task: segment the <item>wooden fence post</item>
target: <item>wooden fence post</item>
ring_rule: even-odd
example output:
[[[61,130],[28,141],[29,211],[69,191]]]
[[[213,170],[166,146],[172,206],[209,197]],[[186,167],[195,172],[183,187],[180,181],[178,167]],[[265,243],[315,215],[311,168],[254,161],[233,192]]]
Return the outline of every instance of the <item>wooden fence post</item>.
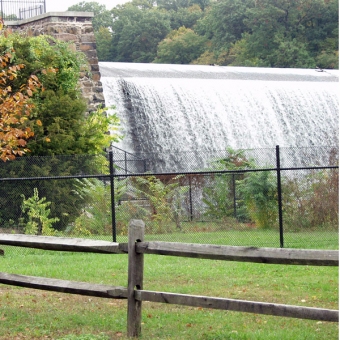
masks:
[[[144,256],[142,253],[136,253],[135,242],[144,242],[144,229],[145,225],[142,220],[131,220],[129,224],[128,235],[128,300],[127,323],[127,332],[129,337],[139,337],[141,333],[141,323],[142,305],[142,301],[137,301],[135,295],[135,289],[142,290],[143,288],[143,278]]]

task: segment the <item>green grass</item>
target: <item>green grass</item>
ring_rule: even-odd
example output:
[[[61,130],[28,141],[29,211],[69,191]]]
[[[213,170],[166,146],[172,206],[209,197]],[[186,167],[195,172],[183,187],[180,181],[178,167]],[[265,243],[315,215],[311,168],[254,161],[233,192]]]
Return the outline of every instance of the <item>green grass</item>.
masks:
[[[202,295],[334,309],[338,309],[338,268],[326,267],[270,265],[206,260],[149,255],[145,255],[144,289],[189,294]],[[104,299],[50,292],[0,285],[0,340],[16,339],[95,340],[126,339],[126,315],[127,305],[126,300]],[[142,339],[201,339],[205,340],[232,339],[243,339],[324,340],[338,339],[338,323],[331,323],[207,309],[143,302],[142,331]],[[0,271],[19,274],[50,277],[63,279],[121,286],[127,286],[127,256],[56,252],[25,249],[25,256],[19,255],[6,246],[5,257],[0,258]]]
[[[173,225],[169,233],[156,234],[148,233],[148,228],[146,227],[145,241],[151,241],[155,240],[159,241],[212,244],[238,246],[269,247],[280,247],[280,235],[278,229],[262,229],[249,227],[245,224],[239,223],[237,229],[233,229],[233,224],[214,223],[204,222],[182,222],[182,230],[180,231]],[[284,247],[287,248],[313,249],[339,249],[339,233],[337,229],[333,230],[326,230],[322,229],[312,230],[307,230],[296,232],[288,231],[284,231],[283,237]],[[112,241],[113,239],[112,235],[91,235],[87,236],[75,236],[80,237]],[[118,229],[116,240],[121,243],[127,242],[127,237],[126,233],[121,233]],[[18,253],[25,253],[22,249],[17,248]],[[73,236],[61,233],[59,236]],[[127,227],[123,229],[127,231]]]
[[[178,233],[158,235],[146,235],[146,241],[156,240],[160,240],[172,242],[201,243],[238,246],[272,247],[280,247],[280,240],[278,232],[271,230],[260,230],[246,231],[228,230],[230,231],[209,232],[199,233],[195,232],[189,233]],[[289,232],[284,233],[284,248],[290,248],[313,249],[338,249],[339,243],[338,232],[317,232],[300,232],[299,233]],[[122,242],[126,242],[126,238],[118,237],[118,241]]]
[[[280,241],[279,232],[274,230],[257,230],[229,230],[210,232],[197,232],[193,231],[168,233],[162,234],[145,234],[145,241],[165,241],[172,242],[195,243],[216,244],[220,245],[243,246],[268,247],[280,247]],[[284,248],[315,249],[339,249],[339,235],[338,231],[308,231],[304,232],[284,232]],[[111,236],[97,235],[87,236],[89,238],[113,241]],[[117,242],[127,243],[127,235],[117,235]]]

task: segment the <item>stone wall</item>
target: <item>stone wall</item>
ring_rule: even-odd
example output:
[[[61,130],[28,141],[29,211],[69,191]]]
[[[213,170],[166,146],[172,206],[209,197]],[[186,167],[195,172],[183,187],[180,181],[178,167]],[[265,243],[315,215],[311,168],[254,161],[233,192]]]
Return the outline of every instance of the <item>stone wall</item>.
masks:
[[[102,84],[100,80],[101,77],[99,69],[95,38],[92,23],[93,13],[85,12],[50,12],[25,20],[14,22],[5,22],[5,25],[15,31],[20,31],[32,36],[45,35],[50,35],[60,40],[70,42],[73,48],[84,53],[87,57],[90,67],[90,74],[83,72],[80,75],[80,83],[83,95],[88,104],[88,112],[95,110],[99,106],[105,106]]]

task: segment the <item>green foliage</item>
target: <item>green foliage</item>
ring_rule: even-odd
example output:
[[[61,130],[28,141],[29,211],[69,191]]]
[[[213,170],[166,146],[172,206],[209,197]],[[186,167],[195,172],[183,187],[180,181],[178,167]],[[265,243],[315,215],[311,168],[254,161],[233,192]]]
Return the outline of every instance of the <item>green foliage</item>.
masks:
[[[157,51],[157,56],[154,62],[159,63],[187,64],[199,57],[203,52],[205,48],[206,39],[198,35],[192,30],[184,27],[180,27],[179,29],[174,31],[170,32],[167,36],[163,41],[159,43]]]
[[[206,210],[205,214],[211,217],[224,220],[230,217],[236,218],[240,221],[253,221],[257,227],[265,229],[274,228],[277,224],[277,216],[278,212],[276,176],[271,171],[257,171],[259,172],[232,173],[220,175],[215,175],[211,180],[211,184],[203,189],[203,201],[206,206]],[[246,157],[244,150],[235,150],[227,147],[228,157],[214,161],[214,170],[239,170],[256,169],[255,161]]]
[[[57,217],[53,218],[49,217],[50,215],[50,209],[48,208],[51,204],[51,202],[47,202],[45,197],[40,199],[39,196],[38,189],[34,187],[34,195],[31,197],[26,199],[24,195],[22,195],[23,200],[22,205],[22,212],[27,214],[27,220],[24,219],[25,230],[25,234],[42,235],[54,235],[55,231],[52,226],[55,221],[56,223],[59,219]]]
[[[111,195],[111,188],[109,183],[101,181],[97,179],[84,179],[82,180],[77,180],[77,184],[74,192],[76,196],[80,197],[83,202],[87,202],[84,205],[83,211],[79,217],[75,221],[73,225],[67,231],[74,235],[88,236],[91,235],[106,235],[112,233]],[[115,190],[115,201],[119,201],[127,190],[127,179],[123,180],[115,180],[114,184]]]
[[[225,0],[214,3],[204,17],[198,24],[196,30],[199,34],[203,35],[212,42],[214,49],[229,48],[231,44],[242,38],[242,35],[249,30],[244,23],[246,16],[246,10],[254,6],[254,1],[250,0]]]
[[[72,234],[83,235],[101,235],[108,234],[110,230],[111,221],[110,186],[103,182],[96,179],[85,179],[78,182],[77,189],[75,189],[75,194],[81,197],[82,201],[87,202],[81,215],[74,221],[74,228],[71,232]]]
[[[156,58],[156,49],[158,44],[157,62],[166,62],[249,66],[314,68],[316,65],[323,68],[338,68],[338,0],[224,0],[211,2],[203,0],[163,0],[155,2],[135,0],[112,9],[113,19],[112,32],[114,32],[110,47],[105,49],[107,57],[111,53],[111,61],[140,62],[150,62]],[[175,42],[171,41],[166,36],[171,30],[176,31],[183,27],[194,31]],[[188,53],[191,49],[196,43],[197,53]],[[181,46],[187,51],[182,53]],[[204,39],[207,43],[201,44]]]
[[[339,178],[337,169],[328,169],[326,170],[316,171],[306,176],[300,176],[299,178],[287,179],[285,183],[283,196],[284,200],[284,212],[285,229],[293,231],[308,230],[337,230],[339,222]]]
[[[88,2],[82,1],[78,3],[69,7],[67,11],[90,12],[94,13],[94,16],[92,20],[92,24],[96,40],[96,46],[98,58],[101,61],[111,61],[111,46],[112,34],[110,30],[113,23],[113,19],[110,11],[105,8],[107,7],[96,2]]]
[[[65,93],[61,90],[56,91],[47,89],[41,94],[39,100],[39,111],[36,116],[41,120],[42,125],[34,128],[35,136],[29,140],[28,145],[32,155],[46,156],[49,155],[76,154],[81,154],[85,145],[80,143],[79,137],[82,133],[82,122],[84,118],[84,112],[86,108],[85,102],[81,98],[77,98],[75,91],[69,91]]]
[[[0,52],[10,49],[14,49],[12,62],[26,65],[23,73],[13,83],[13,88],[18,88],[24,80],[32,74],[37,75],[42,85],[44,90],[36,93],[33,98],[35,109],[32,116],[32,128],[34,127],[34,137],[29,140],[27,145],[33,155],[44,155],[78,153],[83,153],[77,139],[82,127],[82,120],[85,115],[86,105],[78,87],[79,75],[81,70],[86,68],[87,63],[84,54],[72,51],[69,44],[57,40],[48,36],[29,37],[18,34],[11,34],[6,37],[0,35]],[[33,119],[42,122],[40,126],[33,126]]]
[[[82,1],[78,3],[69,7],[67,11],[89,12],[95,13],[92,21],[92,25],[95,32],[97,32],[102,28],[106,28],[111,27],[111,26],[113,22],[111,14],[112,13],[108,10],[107,10],[105,5],[100,4],[97,2],[92,1],[88,2]]]
[[[109,115],[105,113],[105,109],[99,109],[89,115],[86,114],[86,104],[78,85],[80,72],[88,68],[84,54],[72,50],[69,44],[48,36],[28,37],[17,34],[11,34],[6,38],[0,35],[0,53],[14,48],[12,63],[18,63],[26,65],[19,77],[13,81],[13,89],[20,88],[23,81],[32,74],[37,75],[45,90],[39,91],[32,97],[35,107],[32,117],[31,127],[34,131],[34,137],[29,140],[27,145],[32,155],[81,154],[97,153],[109,146],[111,142],[119,140],[117,134],[107,134],[108,130],[115,131],[119,123],[117,116],[113,113]],[[32,126],[37,119],[41,122],[41,126]]]
[[[187,28],[193,28],[197,22],[197,21],[203,17],[203,12],[199,5],[197,4],[196,4],[189,7],[181,8],[175,11],[176,10],[169,11],[171,20],[171,26],[172,30],[174,30],[178,29],[183,26]]]
[[[51,155],[55,154],[59,155],[74,154],[97,154],[102,153],[104,149],[110,146],[112,142],[116,142],[121,138],[118,134],[119,119],[116,113],[107,108],[100,108],[86,115],[82,113],[81,107],[77,106],[77,102],[72,104],[72,102],[68,95],[60,97],[53,92],[49,91],[45,91],[43,95],[47,100],[44,104],[44,116],[43,125],[35,129],[35,136],[28,144],[30,149],[33,154],[44,155]],[[43,143],[41,141],[43,135],[48,135],[48,140],[45,139]],[[57,110],[59,117],[54,114]]]
[[[95,31],[96,47],[97,53],[99,61],[110,61],[112,57],[112,48],[110,43],[112,39],[112,35],[109,29],[105,27],[100,27],[98,31],[96,33]]]
[[[179,175],[169,179],[164,178],[163,180],[154,176],[142,177],[135,177],[135,189],[136,193],[143,197],[147,198],[150,206],[150,208],[144,208],[147,212],[147,216],[149,217],[152,230],[153,233],[162,233],[167,231],[167,227],[169,227],[171,221],[175,221],[177,229],[181,229],[180,220],[181,222],[182,209],[181,205],[184,194],[189,190],[188,186],[182,186],[179,180],[183,176]],[[148,227],[149,222],[148,220],[147,225]]]
[[[339,55],[338,51],[334,52],[330,52],[322,51],[316,58],[316,63],[319,68],[324,69],[339,69]]]
[[[267,63],[272,67],[297,67],[308,68],[315,67],[315,46],[313,41],[320,33],[321,18],[325,15],[330,4],[319,0],[297,1],[275,0],[277,1],[263,0],[258,0],[256,6],[247,9],[244,21],[250,34],[246,37],[248,54],[254,58]],[[332,36],[331,30],[327,30],[326,36]]]
[[[228,155],[226,158],[220,159],[215,162],[216,165],[221,165],[224,169],[228,170],[245,169],[251,169],[255,167],[255,161],[252,159],[248,159],[246,155],[244,150],[235,150],[231,147],[227,147],[227,151]]]
[[[208,185],[203,188],[203,201],[206,206],[205,214],[211,218],[219,220],[225,220],[229,217],[233,217],[240,221],[246,221],[250,219],[244,202],[240,199],[241,195],[240,190],[240,184],[244,179],[246,175],[235,172],[230,174],[216,174],[210,179]],[[251,159],[247,159],[244,150],[234,150],[231,148],[227,148],[228,157],[221,159],[219,159],[213,163],[213,170],[230,170],[251,169],[255,167],[254,161]]]
[[[217,62],[215,54],[211,51],[205,51],[196,59],[192,61],[191,60],[191,64],[202,65],[212,65],[217,64]],[[223,64],[221,63],[220,63],[221,65]]]
[[[265,229],[274,228],[277,224],[278,209],[276,177],[271,171],[250,172],[243,180],[239,182],[240,191],[247,208],[248,213],[255,223],[257,227]]]
[[[89,173],[102,171],[103,165],[103,158],[97,157],[88,157],[87,160],[79,158],[66,159],[62,162],[54,155],[75,155],[103,153],[104,148],[109,147],[111,143],[119,138],[115,130],[118,125],[118,119],[115,113],[110,112],[105,108],[86,114],[86,104],[78,84],[80,73],[89,71],[84,53],[75,52],[68,43],[59,41],[49,36],[28,37],[18,34],[10,34],[6,36],[0,36],[0,54],[13,49],[11,64],[21,63],[26,66],[18,78],[13,80],[12,86],[13,90],[20,89],[21,84],[32,74],[36,75],[42,84],[44,90],[38,91],[31,97],[35,106],[30,119],[25,122],[34,132],[34,136],[28,140],[27,146],[30,150],[32,156],[51,156],[50,163],[46,164],[41,160],[44,165],[25,167],[25,161],[12,163],[0,170],[1,176],[18,176],[27,177],[29,172],[34,176],[48,176],[52,173],[65,176],[72,175],[81,169]],[[32,186],[37,187],[41,195],[51,202],[51,216],[58,217],[59,221],[54,224],[57,229],[61,229],[73,221],[79,214],[83,202],[77,197],[71,196],[74,184],[72,180],[65,180],[57,184],[53,181],[30,184],[25,182],[24,186],[26,191],[20,191],[9,184],[0,188],[0,194],[3,198],[0,203],[1,217],[4,221],[17,220],[20,215],[16,207],[11,208],[11,199],[18,201],[21,193],[32,194]],[[35,125],[36,120],[41,121],[41,125]],[[109,129],[114,133],[108,134]]]
[[[112,41],[113,61],[136,62],[151,62],[155,59],[158,44],[170,31],[170,19],[168,14],[159,10],[140,7],[132,2],[121,5],[112,10],[114,18],[112,29],[114,33]]]
[[[14,82],[14,86],[21,84],[23,79],[27,79],[28,75],[35,74],[42,83],[45,89],[68,91],[75,89],[78,83],[80,69],[87,69],[87,61],[83,53],[73,51],[68,43],[60,41],[50,36],[42,35],[35,37],[30,37],[15,33],[0,36],[0,51],[2,52],[13,49],[14,50],[12,62],[26,65],[24,73],[19,77],[17,82]]]
[[[218,220],[227,221],[228,217],[234,217],[239,221],[243,221],[247,220],[247,214],[243,206],[238,203],[241,203],[237,201],[237,179],[239,176],[238,174],[232,175],[215,175],[210,181],[211,183],[204,187],[203,192],[203,202],[205,205],[205,210],[204,214],[210,218],[214,220]]]
[[[239,66],[256,67],[270,67],[269,62],[262,59],[257,56],[253,51],[250,45],[248,40],[250,35],[246,32],[241,39],[232,44],[230,48],[226,53],[226,57],[220,61],[220,64],[225,65]]]
[[[307,49],[306,43],[297,41],[297,39],[293,38],[294,39],[284,40],[279,39],[279,43],[277,48],[273,54],[273,58],[275,61],[275,67],[279,67],[284,68],[288,67],[301,68],[315,68],[315,60],[311,56]]]
[[[118,133],[119,119],[116,113],[111,112],[107,112],[108,108],[100,108],[92,112],[80,122],[82,127],[80,131],[81,135],[79,139],[84,145],[87,149],[83,150],[88,154],[97,154],[101,153],[104,149],[108,147],[114,142],[118,142],[122,137]]]
[[[191,1],[189,0],[159,0],[157,1],[157,5],[160,9],[164,9],[168,11],[172,11],[170,10],[176,11],[180,9],[181,8],[187,8],[191,5]]]
[[[74,195],[74,191],[76,183],[75,179],[65,179],[61,180],[51,179],[46,181],[40,180],[29,179],[21,182],[19,187],[16,182],[5,182],[0,188],[0,217],[5,223],[11,219],[17,222],[21,212],[20,204],[13,204],[21,201],[21,194],[25,194],[26,197],[32,196],[34,187],[38,188],[40,196],[45,197],[51,204],[50,208],[52,217],[58,217],[59,221],[54,223],[54,227],[59,230],[63,230],[68,224],[72,223],[77,216],[81,213],[84,203],[79,196]],[[70,156],[27,157],[22,157],[12,162],[7,162],[0,170],[0,177],[43,177],[66,176],[78,175],[82,173],[91,174],[105,173],[108,169],[108,163],[105,156],[99,155],[72,155]]]

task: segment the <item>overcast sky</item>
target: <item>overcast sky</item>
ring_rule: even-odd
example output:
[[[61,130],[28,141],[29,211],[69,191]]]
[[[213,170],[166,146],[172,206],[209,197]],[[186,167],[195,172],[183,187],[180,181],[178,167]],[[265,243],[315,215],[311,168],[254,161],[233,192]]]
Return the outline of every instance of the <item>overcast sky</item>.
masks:
[[[46,12],[61,12],[65,11],[71,6],[79,3],[83,1],[88,2],[96,2],[100,4],[106,5],[106,9],[110,10],[117,5],[128,1],[124,0],[74,0],[46,0]]]

